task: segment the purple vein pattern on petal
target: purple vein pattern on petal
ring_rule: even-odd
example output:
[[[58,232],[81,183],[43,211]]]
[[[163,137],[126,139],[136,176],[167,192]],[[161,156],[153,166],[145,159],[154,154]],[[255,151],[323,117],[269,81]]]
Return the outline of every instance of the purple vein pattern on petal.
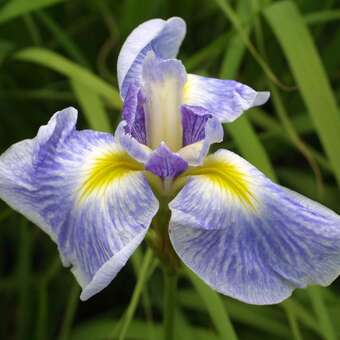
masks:
[[[117,68],[118,80],[121,96],[125,99],[129,85],[132,83],[140,84],[142,67],[144,59],[148,52],[153,51],[159,58],[174,58],[177,54],[181,43],[184,38],[186,31],[186,27],[185,23],[181,18],[173,17],[166,21],[161,19],[153,19],[146,22],[137,27],[128,37],[123,46],[118,57]]]
[[[123,110],[122,114],[123,118],[127,123],[125,128],[125,132],[128,133],[140,143],[146,144],[146,134],[145,117],[145,113],[144,108],[145,98],[141,90],[135,85],[131,84],[124,102]]]
[[[222,125],[218,119],[213,117],[206,120],[204,127],[204,134],[202,131],[204,121],[206,117],[205,110],[199,107],[195,107],[186,105],[183,105],[181,109],[182,113],[184,113],[184,121],[189,118],[194,120],[192,122],[183,122],[183,138],[187,141],[191,140],[194,141],[197,136],[198,141],[196,141],[183,147],[178,153],[183,159],[187,161],[189,165],[196,166],[201,164],[209,151],[211,144],[222,142],[224,133]],[[196,115],[202,118],[194,118]],[[204,139],[199,140],[202,136]]]
[[[259,304],[269,304],[278,303],[290,296],[294,289],[312,284],[328,285],[340,274],[340,216],[323,206],[285,188],[273,183],[255,168],[240,157],[226,150],[221,150],[208,158],[202,167],[193,171],[193,175],[178,195],[169,205],[172,212],[170,224],[170,237],[174,248],[181,259],[212,288],[224,294],[248,303]]]
[[[112,135],[88,130],[75,131],[77,111],[71,108],[56,113],[47,125],[40,128],[37,137],[15,144],[0,157],[0,197],[12,207],[20,212],[50,235],[57,245],[65,266],[72,266],[72,270],[83,289],[81,297],[84,301],[107,286],[123,266],[144,237],[151,221],[158,208],[158,203],[141,171],[134,165],[126,166],[127,156],[120,146],[114,143]]]
[[[165,143],[161,143],[161,144],[157,149],[153,151],[145,167],[147,170],[164,179],[173,178],[175,177],[187,169],[188,165],[186,161],[181,158],[181,157],[174,153],[167,147]]]
[[[212,117],[205,109],[199,107],[195,108],[190,107],[182,104],[181,110],[182,116],[183,138],[183,146],[185,146],[200,141],[205,138],[205,127],[207,123],[208,119]]]
[[[238,118],[244,111],[252,107],[264,104],[269,99],[269,92],[257,92],[248,86],[232,80],[225,80],[210,78],[189,74],[187,82],[184,89],[184,96],[183,103],[192,106],[199,106],[205,109],[222,122],[231,122]]]

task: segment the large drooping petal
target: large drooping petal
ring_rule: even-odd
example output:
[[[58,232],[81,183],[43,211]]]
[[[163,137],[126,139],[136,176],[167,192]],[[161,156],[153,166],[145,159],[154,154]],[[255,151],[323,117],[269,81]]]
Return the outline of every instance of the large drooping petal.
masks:
[[[340,217],[329,209],[311,200],[272,182],[246,161],[232,152],[221,150],[207,158],[203,165],[188,171],[188,181],[178,195],[169,205],[172,212],[169,232],[174,249],[183,261],[210,286],[224,294],[249,303],[258,304],[268,304],[277,303],[288,297],[295,288],[313,284],[328,285],[340,274]]]
[[[141,74],[143,62],[145,57],[149,51],[153,51],[159,58],[167,59],[168,58],[174,58],[177,54],[181,43],[184,38],[186,31],[186,27],[185,22],[180,18],[174,17],[167,20],[158,19],[154,19],[147,21],[140,25],[130,34],[122,47],[119,55],[117,64],[118,82],[122,98],[125,98],[128,88],[131,83],[135,83],[139,84],[141,79]]]
[[[199,76],[198,75],[188,74],[186,83],[184,89],[183,103],[192,107],[192,109],[199,107],[203,108],[222,122],[231,122],[238,118],[244,111],[252,107],[264,104],[269,99],[269,92],[257,92],[248,86],[232,80],[224,80]]]
[[[108,285],[125,263],[144,237],[151,221],[158,208],[158,203],[141,171],[141,166],[129,156],[119,145],[115,144],[112,135],[88,130],[75,131],[77,112],[71,108],[56,113],[46,126],[41,127],[36,138],[15,144],[0,157],[0,197],[12,207],[24,215],[48,233],[57,244],[65,266],[72,266],[72,270],[83,289],[81,297],[84,301]]]

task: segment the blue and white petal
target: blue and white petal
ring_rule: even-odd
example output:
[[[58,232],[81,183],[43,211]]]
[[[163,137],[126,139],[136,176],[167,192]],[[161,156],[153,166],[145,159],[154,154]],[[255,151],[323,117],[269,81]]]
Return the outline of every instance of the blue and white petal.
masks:
[[[57,244],[64,265],[70,267],[83,289],[81,299],[86,300],[107,286],[123,266],[144,237],[153,217],[158,209],[158,203],[141,171],[141,165],[129,157],[123,149],[115,143],[112,135],[88,130],[76,131],[75,126],[77,118],[77,111],[71,108],[56,113],[46,126],[41,127],[36,137],[14,145],[0,157],[0,197],[12,207],[20,212],[50,235]]]
[[[122,47],[118,58],[117,67],[119,89],[122,97],[125,98],[128,88],[131,83],[139,84],[141,80],[141,74],[143,62],[145,57],[149,51],[153,51],[157,57],[166,59],[169,58],[173,58],[177,55],[178,51],[186,32],[186,27],[185,22],[180,18],[174,17],[167,20],[157,19],[150,20],[140,25],[130,34]]]
[[[183,137],[183,146],[189,145],[200,141],[205,138],[205,129],[207,122],[213,116],[204,109],[199,107],[192,107],[185,105],[181,106]]]
[[[221,293],[251,304],[269,304],[278,303],[290,296],[294,289],[305,287],[310,284],[329,285],[340,273],[340,217],[329,209],[311,200],[272,182],[246,161],[232,152],[221,150],[206,159],[203,165],[188,171],[188,181],[178,195],[169,205],[172,212],[169,231],[172,244],[179,257],[199,276],[210,286]]]
[[[131,135],[128,131],[128,123],[125,121],[121,121],[117,127],[114,137],[115,142],[123,147],[123,148],[128,154],[139,162],[145,164],[151,156],[152,150],[147,146],[140,142]]]
[[[181,157],[177,154],[171,151],[163,141],[158,148],[152,152],[148,161],[145,165],[145,169],[160,177],[160,178],[164,180],[173,178],[177,176],[186,170],[189,164]]]
[[[158,148],[163,140],[171,150],[178,151],[182,146],[182,134],[183,136],[180,108],[181,104],[183,86],[186,81],[186,72],[184,66],[179,60],[173,59],[161,59],[156,57],[154,53],[150,52],[145,59],[143,66],[143,90],[146,100],[145,104],[147,115],[146,119],[147,143],[152,149]]]
[[[183,119],[188,121],[188,117],[191,117],[191,122],[186,121],[183,125],[183,140],[190,139],[194,140],[198,136],[203,139],[197,141],[191,144],[185,146],[178,151],[178,155],[182,157],[189,165],[194,166],[201,165],[209,151],[211,144],[222,142],[224,133],[222,125],[216,117],[209,118],[205,123],[204,121],[207,116],[204,112],[207,112],[195,106],[195,108],[183,105],[182,108]],[[188,130],[190,126],[192,134],[190,137],[190,133]],[[203,125],[203,121],[204,123],[204,133],[202,133]],[[192,119],[196,115],[200,117]],[[185,136],[186,132],[188,136]]]
[[[141,89],[133,84],[132,83],[129,87],[127,95],[124,101],[122,116],[123,120],[126,120],[125,132],[129,134],[140,143],[146,145],[147,141],[146,134],[146,128],[144,104],[146,99]]]
[[[257,92],[248,86],[232,80],[224,80],[204,77],[192,74],[188,74],[186,83],[184,89],[183,104],[205,108],[204,109],[222,122],[231,122],[238,118],[244,111],[250,108],[264,104],[268,100],[270,95],[269,92]]]

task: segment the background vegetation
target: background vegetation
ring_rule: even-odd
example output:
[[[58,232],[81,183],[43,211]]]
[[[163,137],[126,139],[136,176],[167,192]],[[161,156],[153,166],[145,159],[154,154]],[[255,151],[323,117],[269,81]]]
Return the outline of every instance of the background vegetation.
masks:
[[[79,108],[81,114],[79,127],[90,127],[98,130],[112,131],[120,117],[120,100],[117,93],[116,62],[120,47],[131,30],[140,23],[152,17],[182,16],[188,23],[188,33],[180,54],[189,72],[241,81],[258,89],[272,91],[271,101],[262,108],[251,110],[234,123],[226,126],[225,147],[235,150],[275,180],[308,196],[340,212],[340,115],[337,103],[340,97],[340,2],[335,0],[301,0],[291,1],[245,0],[232,1],[222,0],[16,0],[0,1],[0,153],[17,140],[34,137],[39,126],[46,123],[53,112],[71,105]],[[79,301],[79,288],[69,270],[62,268],[55,245],[44,233],[0,201],[0,339],[34,339],[85,340],[116,339],[124,324],[127,339],[161,339],[163,279],[157,261],[141,249],[106,290],[84,304]],[[198,279],[184,270],[179,283],[176,323],[176,340],[231,340],[280,339],[309,340],[320,339],[333,340],[340,339],[340,281],[328,288],[313,287],[295,292],[292,298],[281,304],[273,306],[252,306],[215,294]]]

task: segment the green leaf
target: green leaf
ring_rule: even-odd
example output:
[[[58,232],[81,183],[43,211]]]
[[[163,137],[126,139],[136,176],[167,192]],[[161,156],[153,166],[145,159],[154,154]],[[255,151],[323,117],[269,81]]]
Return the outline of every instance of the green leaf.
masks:
[[[89,64],[84,56],[82,52],[79,48],[74,42],[69,34],[62,29],[51,17],[42,11],[37,13],[37,16],[40,20],[53,35],[58,42],[64,49],[67,54],[72,58],[79,63],[83,65],[88,67]]]
[[[186,274],[204,303],[210,316],[213,323],[220,336],[220,339],[237,340],[238,338],[231,322],[229,316],[219,295],[204,283],[198,276],[188,269],[186,269]]]
[[[254,129],[247,117],[247,113],[244,113],[241,117],[231,124],[225,124],[225,127],[231,135],[241,153],[248,161],[256,166],[273,180],[277,180],[269,158],[263,146],[258,138]],[[246,49],[246,45],[242,40],[237,30],[234,30],[228,44],[220,73],[221,78],[230,79],[234,79],[245,55]],[[240,18],[238,19],[240,22],[249,20],[250,13],[249,12],[248,0],[244,0],[238,4],[240,4],[239,14]],[[249,32],[249,28],[243,32],[248,36]]]
[[[7,209],[2,209],[4,210],[0,211],[0,222],[2,222],[6,220],[11,214],[12,216],[13,211],[12,209],[6,208]]]
[[[13,0],[8,2],[4,6],[0,8],[0,24],[4,23],[10,20],[35,10],[50,6],[64,1],[65,0]]]
[[[282,304],[286,312],[286,313],[294,339],[295,340],[303,340],[300,329],[297,319],[296,315],[293,308],[291,308],[289,304],[285,304],[285,302],[282,303]]]
[[[17,248],[18,252],[17,274],[18,294],[19,299],[17,317],[18,319],[16,324],[17,330],[17,339],[21,340],[27,339],[27,334],[29,326],[31,320],[29,312],[30,308],[30,301],[31,297],[30,292],[30,284],[29,284],[32,273],[31,270],[32,265],[31,260],[31,255],[33,250],[32,243],[32,236],[31,232],[28,227],[28,223],[26,219],[22,217],[22,220],[19,231],[20,235],[20,242]]]
[[[280,167],[277,171],[279,178],[282,179],[282,183],[299,192],[315,200],[320,202],[335,211],[339,211],[339,207],[340,195],[339,191],[336,186],[332,185],[324,184],[322,193],[320,194],[316,185],[314,177],[306,172],[307,171],[298,170],[294,168]]]
[[[310,25],[324,23],[332,21],[340,20],[340,9],[332,9],[330,10],[318,11],[306,14],[304,17],[306,23]]]
[[[107,334],[112,330],[112,326],[117,326],[120,321],[107,319],[97,319],[81,323],[73,332],[69,338],[73,340],[102,340],[107,339]],[[148,336],[148,324],[140,320],[133,320],[130,325],[127,335],[128,339],[141,340],[151,340]],[[191,329],[195,340],[221,340],[210,330],[204,329],[201,327],[192,327]],[[153,327],[153,332],[157,339],[162,339],[162,325],[156,323]],[[178,329],[175,329],[175,339],[178,340],[191,340],[186,337],[187,333],[181,334],[182,328]]]
[[[281,314],[271,306],[261,306],[249,305],[230,298],[223,298],[223,301],[227,309],[232,320],[242,324],[247,327],[251,327],[276,337],[287,338],[291,335],[286,326],[281,323]],[[179,293],[179,299],[182,306],[200,312],[206,312],[205,306],[194,291],[187,289],[182,289]]]
[[[319,327],[323,336],[325,340],[337,340],[337,337],[328,313],[327,308],[324,301],[323,295],[322,288],[315,286],[307,288],[308,289],[314,310],[317,316],[318,321],[320,326]]]
[[[192,55],[187,59],[185,61],[185,66],[187,71],[190,72],[196,69],[197,68],[207,60],[211,60],[213,58],[221,52],[221,47],[222,47],[227,43],[230,33],[228,33],[230,32],[224,33],[219,36],[208,45],[203,48]]]
[[[152,249],[148,248],[145,253],[141,267],[136,285],[128,307],[124,316],[121,323],[121,327],[119,327],[119,335],[117,339],[122,340],[126,339],[127,333],[130,325],[132,321],[140,299],[144,285],[148,277],[148,272],[152,262],[153,254]],[[115,329],[109,338],[114,339],[113,335],[117,332]]]
[[[253,127],[249,121],[246,116],[242,116],[234,122],[230,124],[226,124],[225,127],[228,130],[242,155],[251,163],[257,167],[262,171],[270,178],[275,181],[277,181],[277,179],[269,158],[261,142],[257,136],[255,131]]]
[[[284,308],[288,308],[290,311],[294,313],[296,317],[305,327],[310,329],[319,334],[321,334],[321,332],[315,317],[311,314],[309,309],[306,308],[301,304],[297,302],[297,299],[290,298],[279,305]]]
[[[282,47],[305,103],[313,121],[316,129],[326,153],[330,160],[336,179],[340,187],[340,155],[338,147],[340,140],[339,132],[340,130],[340,117],[335,99],[315,45],[303,19],[296,6],[293,2],[287,1],[282,1],[272,5],[265,9],[265,16]]]
[[[76,340],[99,340],[108,339],[107,334],[111,333],[113,328],[119,326],[120,322],[116,320],[112,320],[105,318],[107,319],[98,319],[90,321],[84,322],[75,328],[69,339]],[[141,321],[133,320],[130,324],[127,334],[128,339],[147,340],[148,328],[147,324]],[[156,325],[153,330],[156,335],[158,340],[162,338],[162,329],[160,325]]]
[[[77,82],[84,84],[95,93],[105,98],[107,102],[117,109],[121,109],[121,100],[117,91],[109,84],[83,67],[77,64],[54,52],[41,48],[28,48],[18,52],[14,56],[14,58],[24,61],[33,62],[43,66],[45,66],[64,75]]]
[[[8,55],[14,50],[15,46],[12,42],[5,40],[0,40],[0,65],[7,56]]]
[[[71,331],[73,320],[74,320],[77,309],[79,302],[80,288],[77,282],[74,282],[69,295],[64,316],[63,321],[58,339],[59,340],[66,340],[71,339],[69,336]]]
[[[253,122],[260,127],[268,130],[267,135],[262,137],[271,138],[282,139],[285,143],[289,143],[293,146],[297,146],[293,142],[288,133],[285,129],[282,129],[281,123],[275,120],[277,119],[267,116],[260,108],[255,108],[250,111],[251,116],[250,117]],[[312,147],[308,144],[308,148],[311,153],[320,166],[325,170],[332,173],[332,170],[328,160],[317,150]],[[298,132],[302,133],[303,132],[297,128],[299,127],[294,124],[296,128]],[[293,121],[295,123],[294,118]]]
[[[271,67],[262,56],[255,47],[251,41],[248,36],[247,30],[245,30],[239,17],[235,12],[228,1],[224,0],[215,0],[215,1],[225,15],[230,21],[233,25],[235,29],[239,34],[240,38],[247,47],[249,51],[252,55],[254,59],[262,69],[267,76],[272,82],[276,84],[282,88],[288,88],[283,84],[282,84],[272,70]]]
[[[175,329],[174,332],[180,334],[181,338],[185,340],[195,340],[193,329],[190,326],[190,325],[186,319],[185,316],[180,309],[181,308],[177,308],[176,313]],[[176,339],[178,339],[178,336],[176,336]]]
[[[78,81],[72,80],[71,83],[74,92],[80,104],[88,122],[89,126],[95,130],[103,131],[108,132],[112,132],[111,125],[107,116],[105,109],[101,100],[98,95],[91,90],[87,85],[82,83]]]

